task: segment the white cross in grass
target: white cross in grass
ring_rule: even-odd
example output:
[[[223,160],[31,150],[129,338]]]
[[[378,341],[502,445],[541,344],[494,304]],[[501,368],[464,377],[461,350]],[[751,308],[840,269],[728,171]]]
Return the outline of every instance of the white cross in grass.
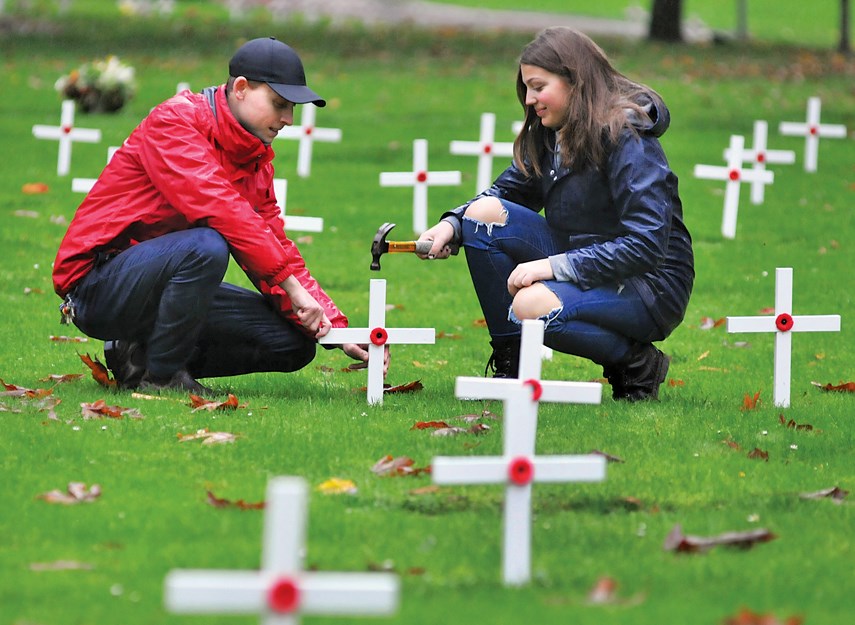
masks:
[[[461,181],[461,171],[440,171],[432,172],[428,171],[428,143],[426,139],[415,139],[413,145],[413,170],[409,172],[380,172],[380,186],[389,187],[412,186],[414,190],[413,201],[413,231],[419,234],[427,230],[427,195],[429,186],[448,186],[459,185]]]
[[[751,149],[745,149],[742,153],[743,162],[753,163],[753,171],[759,171],[765,170],[766,164],[793,164],[795,160],[795,152],[788,150],[767,150],[768,123],[762,120],[755,120],[753,128],[753,143]],[[753,204],[762,204],[764,200],[765,183],[758,178],[751,182],[751,200]],[[725,148],[724,159],[730,162],[730,150]]]
[[[491,186],[493,178],[493,156],[513,157],[513,143],[495,143],[495,130],[496,116],[492,113],[483,113],[481,116],[479,141],[451,141],[450,146],[450,154],[478,156],[478,165],[476,185],[476,194],[480,193]]]
[[[544,381],[540,379],[544,324],[539,320],[525,320],[523,324],[518,379],[457,377],[455,392],[457,397],[469,399],[502,399],[504,404],[503,456],[499,457],[436,457],[431,464],[433,481],[438,484],[505,484],[503,560],[503,578],[506,585],[519,585],[528,582],[531,576],[531,499],[533,482],[591,482],[605,479],[605,457],[598,455],[572,456],[535,456],[535,442],[539,402],[600,404],[602,395],[602,385],[598,383]]]
[[[386,309],[386,280],[373,278],[370,282],[370,292],[368,328],[334,328],[325,336],[319,340],[319,344],[334,344],[355,343],[368,345],[369,360],[368,365],[367,400],[369,404],[383,404],[383,375],[385,346],[395,344],[435,344],[435,328],[387,328],[385,319]]]
[[[697,164],[694,169],[694,176],[702,179],[725,180],[726,182],[722,229],[723,236],[730,239],[735,239],[740,188],[741,182],[758,182],[764,184],[771,184],[775,178],[773,172],[765,170],[744,170],[741,163],[745,160],[744,153],[744,137],[733,134],[730,138],[730,145],[728,149],[728,163],[726,167]]]
[[[776,268],[775,300],[775,316],[765,316],[727,317],[726,327],[729,333],[757,333],[762,332],[775,333],[774,367],[774,405],[787,408],[790,404],[792,332],[819,332],[840,331],[841,321],[840,315],[792,315],[792,289],[793,283],[792,268]]]
[[[812,97],[808,99],[806,123],[792,122],[780,122],[779,127],[780,134],[790,136],[805,136],[805,160],[804,167],[806,172],[813,172],[817,171],[819,138],[846,138],[846,129],[844,125],[820,124],[821,100],[817,97]]]
[[[294,477],[277,477],[269,482],[266,496],[262,561],[260,570],[246,571],[200,570],[171,570],[165,580],[165,606],[170,612],[194,614],[260,614],[262,625],[297,625],[301,614],[322,615],[389,615],[397,610],[400,591],[398,576],[386,573],[325,573],[304,571],[304,560],[308,494],[305,480]]]
[[[304,178],[310,176],[313,147],[314,141],[327,142],[340,142],[342,138],[342,130],[337,128],[320,128],[315,125],[317,107],[310,102],[302,106],[301,121],[300,126],[285,126],[279,132],[276,138],[299,140],[297,175]]]
[[[285,223],[285,231],[323,232],[323,218],[291,215],[286,217],[287,180],[283,179],[274,179],[273,186],[277,204],[280,208],[282,217]]]
[[[66,100],[62,102],[60,126],[33,125],[32,129],[33,135],[39,139],[56,140],[59,144],[57,167],[57,176],[64,176],[68,174],[70,169],[72,143],[76,141],[88,143],[97,143],[101,141],[101,131],[97,129],[74,128],[75,104],[73,100]]]

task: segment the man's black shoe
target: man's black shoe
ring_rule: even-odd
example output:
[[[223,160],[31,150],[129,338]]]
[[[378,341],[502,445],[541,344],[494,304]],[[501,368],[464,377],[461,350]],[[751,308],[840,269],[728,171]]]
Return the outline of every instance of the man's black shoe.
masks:
[[[197,395],[202,395],[212,397],[217,394],[211,389],[202,385],[192,377],[186,369],[181,369],[168,378],[157,378],[146,372],[139,384],[139,390],[147,392],[158,392],[162,390],[173,391],[185,391]]]
[[[138,387],[145,373],[146,361],[146,353],[143,345],[135,342],[120,340],[111,340],[104,343],[104,355],[107,368],[112,372],[118,387],[122,389],[132,390]]]

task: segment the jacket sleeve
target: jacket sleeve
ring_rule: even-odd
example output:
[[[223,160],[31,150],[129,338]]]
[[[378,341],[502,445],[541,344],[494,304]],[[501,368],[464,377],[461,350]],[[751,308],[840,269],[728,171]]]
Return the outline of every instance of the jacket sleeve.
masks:
[[[264,179],[270,182],[268,198],[259,208],[260,213],[288,253],[290,260],[289,267],[293,275],[300,283],[323,307],[334,328],[348,327],[348,319],[327,294],[309,271],[301,254],[294,243],[289,239],[284,228],[285,224],[280,209],[276,204],[272,188],[272,168],[266,168]],[[301,329],[303,328],[293,311],[290,299],[284,289],[277,285],[269,285],[262,281],[255,280],[251,273],[247,272],[248,277],[253,281],[258,289],[274,304],[281,314],[290,320]]]
[[[141,135],[139,154],[142,165],[159,194],[191,224],[204,224],[218,231],[227,241],[236,260],[249,271],[271,285],[278,284],[292,274],[291,261],[301,261],[293,246],[286,249],[277,238],[267,222],[237,190],[220,164],[215,148],[198,127],[194,108],[189,103],[185,106],[178,104],[149,115],[145,122],[148,127]]]
[[[565,256],[580,286],[585,289],[607,284],[612,284],[653,271],[666,255],[672,222],[673,196],[676,191],[676,176],[671,172],[658,140],[651,137],[639,137],[626,131],[608,160],[606,175],[613,202],[619,221],[619,234],[608,240],[599,241],[566,252]]]

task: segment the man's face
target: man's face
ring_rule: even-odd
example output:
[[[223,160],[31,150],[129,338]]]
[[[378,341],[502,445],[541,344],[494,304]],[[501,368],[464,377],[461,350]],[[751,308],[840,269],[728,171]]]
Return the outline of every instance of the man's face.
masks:
[[[275,92],[265,83],[251,83],[244,78],[235,79],[233,98],[230,99],[231,110],[242,127],[258,138],[266,145],[270,145],[282,128],[293,124],[294,103],[284,99]]]

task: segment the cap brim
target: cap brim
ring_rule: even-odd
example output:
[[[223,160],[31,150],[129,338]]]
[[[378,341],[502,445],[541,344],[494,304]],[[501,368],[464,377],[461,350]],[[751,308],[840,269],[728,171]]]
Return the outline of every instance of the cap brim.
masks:
[[[302,104],[311,103],[319,107],[326,107],[326,101],[313,91],[306,86],[271,83],[267,83],[278,95],[291,102],[297,104]]]

